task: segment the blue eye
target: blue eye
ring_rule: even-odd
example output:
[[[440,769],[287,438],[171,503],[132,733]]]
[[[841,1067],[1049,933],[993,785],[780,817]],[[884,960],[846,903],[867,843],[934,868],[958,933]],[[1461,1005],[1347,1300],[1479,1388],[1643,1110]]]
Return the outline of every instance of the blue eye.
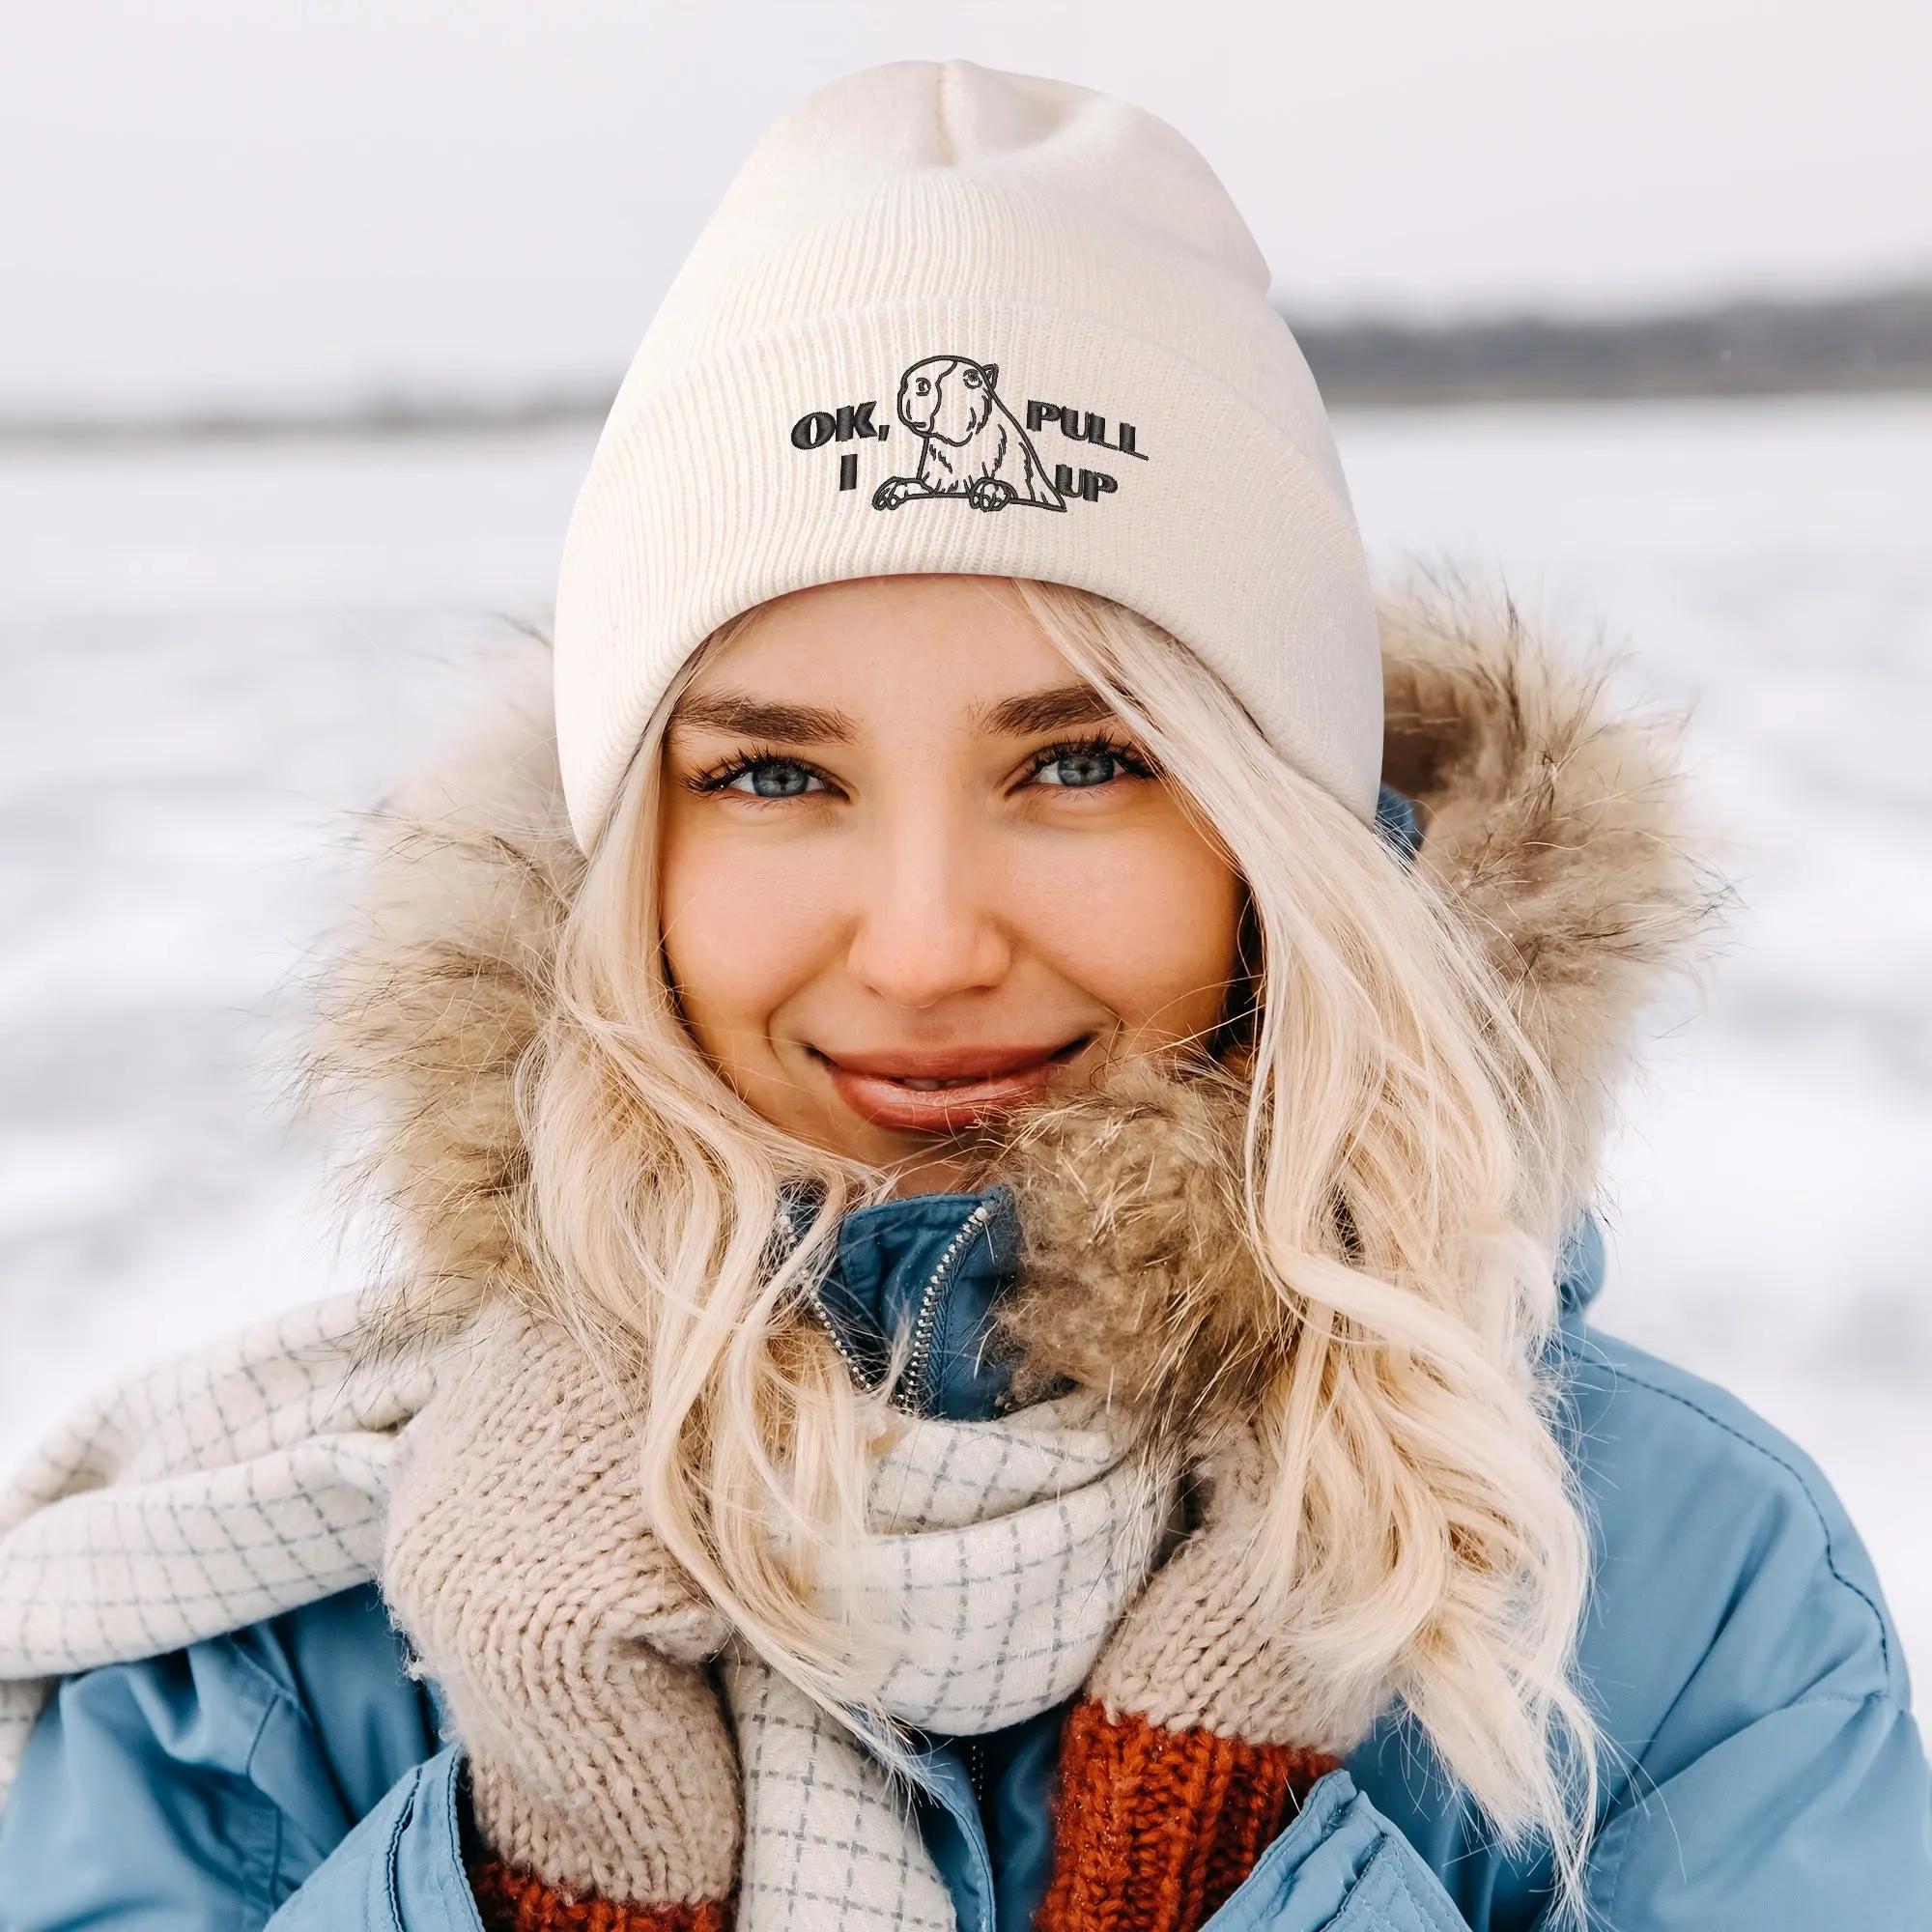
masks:
[[[828,789],[824,781],[805,766],[787,760],[766,759],[746,765],[728,779],[722,788],[763,799],[787,799]]]
[[[1126,774],[1129,769],[1126,761],[1119,753],[1098,746],[1054,753],[1036,770],[1036,782],[1062,788],[1087,788],[1106,784]]]

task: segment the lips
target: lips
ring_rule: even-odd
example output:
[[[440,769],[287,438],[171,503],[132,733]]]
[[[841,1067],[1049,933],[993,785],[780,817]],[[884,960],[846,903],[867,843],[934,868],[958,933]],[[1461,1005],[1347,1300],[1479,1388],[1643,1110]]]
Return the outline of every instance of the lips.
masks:
[[[1057,1073],[1089,1043],[1084,1036],[1072,1041],[1046,1047],[964,1047],[906,1053],[820,1055],[841,1098],[852,1111],[874,1125],[905,1132],[953,1134],[1032,1099],[1046,1090]]]

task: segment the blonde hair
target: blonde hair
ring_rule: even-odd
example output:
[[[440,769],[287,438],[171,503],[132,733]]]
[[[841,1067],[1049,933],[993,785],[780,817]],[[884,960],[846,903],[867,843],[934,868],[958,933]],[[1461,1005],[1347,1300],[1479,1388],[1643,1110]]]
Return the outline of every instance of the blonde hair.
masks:
[[[1020,582],[1012,589],[1047,638],[1113,704],[1244,877],[1259,950],[1249,1029],[1242,1234],[1293,1335],[1259,1416],[1283,1472],[1257,1554],[1283,1654],[1303,1682],[1331,1687],[1328,1721],[1364,1724],[1392,1690],[1506,1841],[1547,1840],[1561,1900],[1576,1908],[1595,1791],[1595,1727],[1570,1678],[1588,1577],[1588,1542],[1554,1433],[1556,1393],[1543,1364],[1557,1307],[1552,1263],[1565,1209],[1559,1101],[1474,940],[1437,895],[1347,810],[1283,763],[1227,690],[1171,636],[1117,605],[1065,587]],[[803,1312],[804,1288],[848,1205],[883,1190],[884,1178],[796,1143],[753,1113],[713,1072],[681,1025],[656,925],[659,772],[674,690],[655,718],[560,934],[552,1014],[522,1073],[521,1108],[531,1165],[527,1234],[545,1300],[638,1389],[644,1492],[656,1531],[755,1648],[829,1708],[867,1710],[867,1618],[843,1589],[865,1524],[867,1467],[887,1420]],[[801,1244],[775,1241],[784,1191],[802,1182],[819,1193],[817,1218]]]

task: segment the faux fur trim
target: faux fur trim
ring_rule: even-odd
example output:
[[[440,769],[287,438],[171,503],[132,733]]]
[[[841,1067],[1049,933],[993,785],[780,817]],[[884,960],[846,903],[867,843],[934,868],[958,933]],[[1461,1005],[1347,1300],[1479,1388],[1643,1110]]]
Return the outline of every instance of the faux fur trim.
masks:
[[[323,981],[311,1087],[355,1120],[369,1177],[395,1210],[403,1248],[401,1300],[415,1322],[460,1320],[492,1293],[530,1294],[533,1279],[522,1230],[528,1169],[516,1110],[517,1072],[549,1007],[557,931],[583,874],[561,795],[548,696],[549,656],[533,644],[509,673],[510,700],[452,756],[373,814],[370,875]],[[1566,1100],[1579,1199],[1630,1060],[1635,1019],[1668,975],[1689,963],[1717,898],[1689,827],[1674,726],[1617,708],[1606,692],[1607,666],[1580,661],[1532,638],[1517,611],[1433,592],[1388,604],[1381,612],[1387,707],[1385,778],[1418,804],[1425,832],[1418,861],[1479,936]],[[1170,1122],[1186,1166],[1228,1125],[1206,1088]]]
[[[1615,660],[1576,658],[1533,637],[1513,604],[1484,605],[1455,591],[1433,591],[1381,608],[1385,706],[1383,780],[1416,803],[1425,830],[1418,862],[1474,931],[1509,993],[1519,1020],[1551,1075],[1567,1108],[1572,1199],[1587,1200],[1603,1138],[1632,1063],[1635,1022],[1672,976],[1692,967],[1723,897],[1692,825],[1681,762],[1681,722],[1618,706],[1608,689]]]
[[[992,1168],[1015,1192],[1022,1238],[1018,1289],[1001,1304],[1000,1325],[1016,1364],[1015,1395],[1029,1401],[1063,1378],[1183,1427],[1206,1412],[1238,1410],[1258,1397],[1270,1366],[1286,1359],[1293,1343],[1292,1316],[1263,1277],[1250,1243],[1230,1236],[1245,1220],[1236,1188],[1247,1112],[1246,1085],[1211,1071],[1177,1078],[1164,1071],[1132,1065],[1113,1069],[1103,1087],[1024,1115],[992,1152]]]
[[[303,1083],[311,1103],[330,1116],[357,1155],[350,1176],[357,1194],[373,1192],[393,1211],[398,1271],[377,1313],[405,1330],[458,1323],[494,1293],[536,1298],[524,1224],[529,1166],[517,1108],[518,1072],[551,1005],[557,937],[585,870],[567,817],[555,750],[548,649],[533,641],[504,663],[501,705],[478,719],[447,756],[369,814],[367,874],[320,980],[317,1021]]]

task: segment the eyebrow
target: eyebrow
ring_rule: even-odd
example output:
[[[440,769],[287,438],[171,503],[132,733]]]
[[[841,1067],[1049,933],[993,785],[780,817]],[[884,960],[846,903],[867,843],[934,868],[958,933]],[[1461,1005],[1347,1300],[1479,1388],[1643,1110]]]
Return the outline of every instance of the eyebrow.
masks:
[[[671,729],[705,729],[793,744],[851,743],[859,736],[858,726],[848,715],[837,710],[756,698],[744,692],[727,690],[687,696],[672,715]],[[1115,715],[1105,697],[1091,685],[1076,683],[1016,696],[980,709],[976,718],[977,727],[990,735],[1023,737],[1112,721]]]
[[[745,693],[728,690],[686,696],[672,715],[671,729],[706,728],[727,733],[796,744],[849,743],[859,735],[854,720],[838,710],[759,699]]]
[[[1079,683],[1015,696],[980,712],[980,727],[991,734],[1020,737],[1113,721],[1117,715],[1104,696],[1091,685]]]

